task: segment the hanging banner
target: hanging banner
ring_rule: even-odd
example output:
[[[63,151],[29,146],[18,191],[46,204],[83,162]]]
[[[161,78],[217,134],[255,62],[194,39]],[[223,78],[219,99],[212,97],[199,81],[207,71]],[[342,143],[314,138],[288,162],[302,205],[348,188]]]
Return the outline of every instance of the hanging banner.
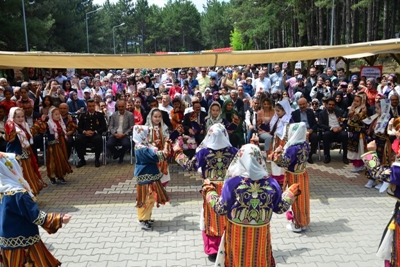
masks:
[[[286,69],[288,65],[288,62],[283,62],[282,65],[282,69]]]
[[[360,66],[360,75],[361,77],[364,76],[367,78],[373,78],[375,79],[382,76],[382,70],[383,66],[381,65],[379,66]]]
[[[330,59],[330,65],[329,66],[334,70],[336,70],[336,60],[337,59],[334,58]]]
[[[344,63],[343,59],[340,59],[336,64],[336,68],[338,69],[342,68],[345,69],[346,68],[345,61]]]
[[[321,58],[321,59],[316,60],[314,63],[315,66],[319,66],[323,65],[323,66],[327,65],[327,60],[325,58]]]
[[[302,64],[301,61],[298,61],[295,65],[295,69],[301,69],[302,68]]]

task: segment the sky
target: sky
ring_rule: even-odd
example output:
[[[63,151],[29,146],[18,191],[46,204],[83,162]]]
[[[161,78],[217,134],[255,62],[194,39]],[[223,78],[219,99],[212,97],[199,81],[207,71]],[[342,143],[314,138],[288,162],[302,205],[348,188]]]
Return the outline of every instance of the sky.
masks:
[[[195,5],[201,14],[202,11],[203,13],[203,5],[205,5],[207,1],[208,0],[192,0],[192,1]],[[156,5],[160,7],[163,7],[167,2],[167,0],[148,0],[149,5],[155,4]],[[104,0],[93,0],[93,4],[104,5],[102,4],[106,1]],[[110,0],[111,3],[115,3],[119,0]]]

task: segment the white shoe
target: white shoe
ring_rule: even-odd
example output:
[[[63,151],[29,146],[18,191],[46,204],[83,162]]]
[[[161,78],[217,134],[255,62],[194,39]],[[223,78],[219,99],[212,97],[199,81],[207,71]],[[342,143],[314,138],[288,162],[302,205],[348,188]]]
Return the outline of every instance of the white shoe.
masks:
[[[367,188],[371,188],[375,185],[375,181],[373,179],[369,179],[367,183],[366,185],[365,183],[365,187]]]
[[[386,192],[387,188],[388,190],[389,184],[390,183],[384,182],[383,183],[379,191],[381,193],[382,193]]]
[[[354,173],[358,172],[358,168],[357,167],[353,167],[350,171],[350,172]]]
[[[382,186],[382,183],[378,184],[377,184],[374,188],[379,190]]]
[[[295,227],[294,223],[291,223],[287,225],[286,228],[291,231],[293,232],[297,232],[297,233],[302,231],[302,228],[295,228]]]
[[[301,227],[302,232],[303,231],[306,231],[307,227]]]

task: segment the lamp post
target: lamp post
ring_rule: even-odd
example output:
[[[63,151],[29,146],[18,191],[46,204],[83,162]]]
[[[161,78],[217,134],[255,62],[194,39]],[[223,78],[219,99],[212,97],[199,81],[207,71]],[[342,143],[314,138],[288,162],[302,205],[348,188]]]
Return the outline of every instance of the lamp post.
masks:
[[[27,30],[26,20],[25,9],[25,4],[24,0],[22,0],[22,9],[23,17],[24,27],[25,39],[26,47],[26,51],[29,51],[28,37]],[[32,1],[27,2],[30,4],[34,4],[35,2],[34,0]]]
[[[120,25],[115,26],[112,28],[113,34],[113,40],[114,54],[116,54],[116,50],[115,39],[115,28],[120,27],[125,25],[125,23],[121,23]]]
[[[92,13],[94,13],[99,11],[104,7],[101,7],[95,10],[91,11],[90,11],[86,13],[86,27],[87,43],[87,53],[90,53],[89,46],[89,38],[88,23],[88,15]]]

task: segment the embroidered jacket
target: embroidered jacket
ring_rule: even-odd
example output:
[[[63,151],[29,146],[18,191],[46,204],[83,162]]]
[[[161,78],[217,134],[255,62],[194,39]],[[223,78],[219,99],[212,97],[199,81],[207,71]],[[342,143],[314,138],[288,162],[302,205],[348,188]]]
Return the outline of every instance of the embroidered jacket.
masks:
[[[154,152],[151,148],[147,147],[142,147],[135,150],[136,166],[135,164],[134,176],[137,180],[137,184],[148,184],[161,179],[163,175],[159,170],[157,163],[166,160],[162,151]]]
[[[34,244],[40,241],[40,238],[38,226],[42,226],[48,233],[56,233],[58,229],[62,227],[62,214],[47,213],[40,210],[29,194],[25,191],[16,191],[14,192],[7,192],[1,196],[0,213],[0,248],[5,249],[25,248]]]
[[[292,192],[288,190],[282,194],[280,187],[276,180],[271,178],[266,178],[255,181],[240,176],[236,176],[225,181],[220,198],[214,190],[211,190],[206,193],[206,198],[217,214],[222,215],[226,215],[229,220],[242,225],[256,226],[269,224],[273,212],[280,214],[288,210],[294,200],[294,196]]]
[[[289,171],[292,172],[299,173],[304,171],[306,167],[307,160],[310,152],[310,147],[307,141],[302,144],[298,144],[291,146],[287,148],[284,154],[283,153],[274,158],[273,161],[280,167],[284,168]]]
[[[179,165],[183,166],[185,170],[190,171],[196,171],[201,167],[201,175],[203,179],[217,180],[224,180],[225,175],[230,163],[236,154],[238,149],[233,147],[229,147],[219,150],[213,150],[208,148],[204,148],[200,149],[192,159],[190,159],[182,153],[177,153],[176,160]]]

